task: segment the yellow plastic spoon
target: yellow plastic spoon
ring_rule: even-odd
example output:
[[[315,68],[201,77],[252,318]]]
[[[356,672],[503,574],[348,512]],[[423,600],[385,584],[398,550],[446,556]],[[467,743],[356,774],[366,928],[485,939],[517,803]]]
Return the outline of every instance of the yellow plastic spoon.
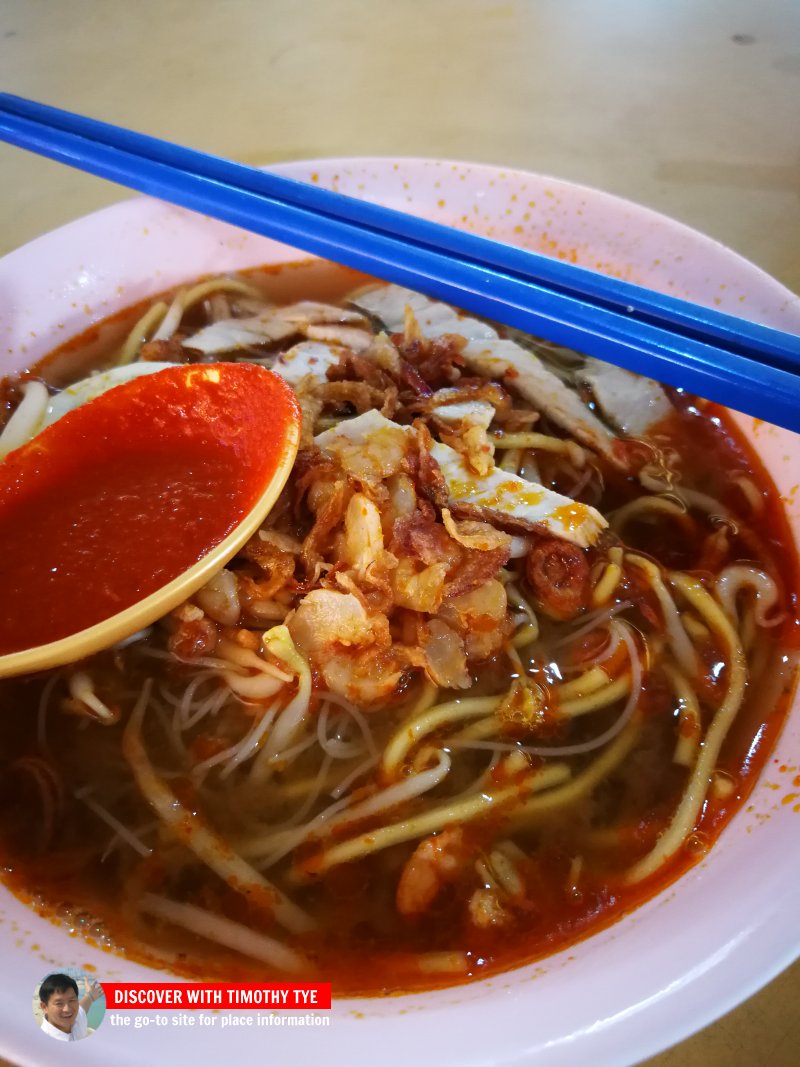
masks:
[[[291,471],[299,444],[300,416],[295,394],[281,378],[251,363],[177,366],[126,382],[71,411],[0,462],[0,677],[38,671],[75,661],[114,644],[155,622],[207,582],[259,528],[277,499]]]

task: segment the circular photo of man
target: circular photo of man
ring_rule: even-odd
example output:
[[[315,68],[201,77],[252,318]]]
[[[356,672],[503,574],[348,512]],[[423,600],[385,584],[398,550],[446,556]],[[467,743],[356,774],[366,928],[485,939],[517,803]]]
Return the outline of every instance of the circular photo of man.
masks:
[[[78,1041],[94,1033],[102,1021],[105,1013],[105,998],[103,989],[98,981],[78,968],[66,968],[62,971],[47,974],[35,991],[33,1006],[34,1016],[43,1032],[54,1039],[62,1041]]]

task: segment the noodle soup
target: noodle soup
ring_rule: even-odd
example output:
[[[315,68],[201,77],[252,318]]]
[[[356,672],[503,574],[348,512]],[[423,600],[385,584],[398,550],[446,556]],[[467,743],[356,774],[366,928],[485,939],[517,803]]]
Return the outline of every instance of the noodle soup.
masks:
[[[756,458],[717,408],[578,355],[473,319],[412,293],[319,268],[313,279],[281,293],[269,272],[212,280],[165,296],[57,353],[40,369],[50,388],[6,382],[7,409],[19,433],[34,432],[74,374],[123,366],[147,370],[175,362],[257,361],[294,386],[303,411],[303,440],[291,481],[259,534],[193,599],[135,639],[65,670],[0,684],[9,736],[3,739],[3,850],[12,858],[9,885],[103,945],[183,974],[235,978],[316,973],[341,994],[423,989],[467,981],[539,958],[599,929],[655,893],[701,857],[747,795],[779,729],[793,678],[795,562],[779,500]]]

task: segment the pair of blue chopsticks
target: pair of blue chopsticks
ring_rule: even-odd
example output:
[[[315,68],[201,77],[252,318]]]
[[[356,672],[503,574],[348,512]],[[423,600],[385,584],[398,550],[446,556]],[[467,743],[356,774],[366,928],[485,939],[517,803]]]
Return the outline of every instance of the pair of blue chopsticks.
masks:
[[[0,94],[0,139],[159,198],[208,215],[446,301],[468,310],[800,432],[800,337],[758,325],[547,257],[379,206],[7,94]]]

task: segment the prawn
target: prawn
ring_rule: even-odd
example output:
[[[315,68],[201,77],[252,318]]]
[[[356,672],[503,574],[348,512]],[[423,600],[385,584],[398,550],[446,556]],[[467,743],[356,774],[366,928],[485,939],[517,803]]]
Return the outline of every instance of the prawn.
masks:
[[[469,862],[469,853],[461,827],[452,827],[425,839],[419,844],[406,863],[401,874],[396,893],[397,912],[406,917],[418,916],[428,909],[444,886],[455,881],[461,874]]]

